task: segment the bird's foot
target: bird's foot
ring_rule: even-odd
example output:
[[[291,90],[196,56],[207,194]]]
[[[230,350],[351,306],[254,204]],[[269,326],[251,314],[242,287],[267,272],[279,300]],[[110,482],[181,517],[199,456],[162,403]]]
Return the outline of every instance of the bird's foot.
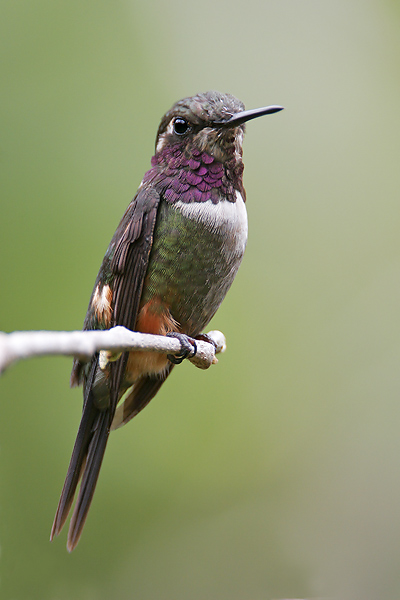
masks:
[[[187,358],[191,358],[195,356],[197,351],[197,346],[196,341],[192,338],[184,334],[177,332],[172,332],[165,334],[169,337],[177,338],[181,344],[181,352],[177,355],[168,354],[167,356],[168,360],[174,364],[180,364],[183,360]]]
[[[209,343],[213,345],[215,350],[216,350],[218,346],[217,342],[213,339],[207,334],[205,333],[204,333],[197,335],[195,339],[201,341],[203,341]]]

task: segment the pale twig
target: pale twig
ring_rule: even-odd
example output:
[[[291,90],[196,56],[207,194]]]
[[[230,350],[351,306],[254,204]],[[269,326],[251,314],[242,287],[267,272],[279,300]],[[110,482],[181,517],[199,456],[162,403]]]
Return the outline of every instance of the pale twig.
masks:
[[[123,327],[118,326],[108,330],[59,332],[55,331],[32,331],[5,333],[0,333],[0,374],[16,361],[23,359],[47,355],[57,355],[76,356],[83,360],[90,360],[91,356],[99,351],[109,351],[111,354],[110,358],[126,350],[151,351],[168,354],[178,354],[181,350],[181,342],[176,338],[133,332]],[[214,354],[225,351],[226,343],[224,335],[218,331],[212,331],[207,334],[216,344],[216,350],[211,342],[197,341],[197,352],[195,356],[189,359],[197,368],[206,369],[212,364],[218,362]]]

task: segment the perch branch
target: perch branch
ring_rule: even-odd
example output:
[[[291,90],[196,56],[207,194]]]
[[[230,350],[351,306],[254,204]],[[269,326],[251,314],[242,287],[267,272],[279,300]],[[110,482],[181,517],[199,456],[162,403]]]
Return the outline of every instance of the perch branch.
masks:
[[[150,351],[168,354],[178,354],[181,350],[181,343],[176,338],[133,332],[123,327],[118,326],[108,330],[59,332],[55,331],[33,331],[5,333],[0,332],[0,374],[4,372],[12,363],[22,359],[47,355],[58,355],[75,356],[83,360],[89,360],[93,354],[99,351],[110,351],[109,360],[125,350]],[[212,331],[207,333],[217,346],[216,350],[211,342],[197,341],[197,354],[188,360],[200,369],[206,369],[212,364],[218,362],[214,354],[225,351],[226,344],[224,335],[218,331]]]

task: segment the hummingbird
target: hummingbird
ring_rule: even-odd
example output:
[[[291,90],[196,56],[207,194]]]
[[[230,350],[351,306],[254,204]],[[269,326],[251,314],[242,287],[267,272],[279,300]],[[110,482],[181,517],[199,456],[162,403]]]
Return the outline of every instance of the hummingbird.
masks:
[[[155,395],[176,364],[196,352],[196,339],[207,339],[202,333],[222,302],[236,275],[246,247],[248,227],[243,176],[242,144],[246,121],[280,111],[283,107],[275,105],[246,111],[243,103],[230,94],[209,91],[177,101],[161,120],[156,137],[155,153],[136,194],[126,210],[108,247],[96,279],[83,326],[84,330],[108,329],[118,325],[138,332],[179,337],[182,349],[178,357],[143,351],[126,352],[104,365],[97,354],[88,362],[75,357],[71,377],[71,386],[83,384],[83,411],[72,455],[53,524],[50,539],[59,534],[69,514],[79,482],[80,487],[69,526],[67,548],[71,552],[79,541],[92,500],[110,432],[124,425],[139,413]]]

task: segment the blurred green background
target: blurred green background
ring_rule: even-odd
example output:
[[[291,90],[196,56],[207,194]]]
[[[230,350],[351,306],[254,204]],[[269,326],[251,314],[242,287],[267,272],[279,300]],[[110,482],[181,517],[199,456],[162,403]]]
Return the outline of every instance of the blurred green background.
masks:
[[[0,597],[9,600],[161,599],[166,600],[309,598],[371,599],[400,598],[400,229],[399,2],[390,1],[247,0],[143,2],[135,0],[100,2],[3,1],[0,6],[1,137],[0,168],[1,329],[80,329],[96,273],[111,236],[150,162],[159,118],[179,98],[212,88],[235,94],[250,108],[275,103],[285,105],[286,111],[248,124],[244,157],[250,233],[247,253],[236,281],[211,326],[226,333],[229,348],[216,367],[202,373],[187,363],[177,370],[156,398],[138,418],[111,437],[91,512],[80,544],[71,556],[65,551],[66,532],[50,545],[48,537],[81,415],[81,391],[68,389],[71,360],[64,358],[35,359],[13,366],[0,381]]]

